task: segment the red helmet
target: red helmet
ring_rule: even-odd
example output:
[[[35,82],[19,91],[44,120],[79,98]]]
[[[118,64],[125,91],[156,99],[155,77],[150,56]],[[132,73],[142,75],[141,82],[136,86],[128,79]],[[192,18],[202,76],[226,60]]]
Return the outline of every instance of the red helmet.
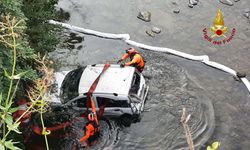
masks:
[[[127,48],[126,53],[130,54],[134,54],[138,53],[135,48],[132,48],[132,47],[128,49]]]
[[[88,118],[90,121],[94,121],[95,120],[94,115],[96,115],[92,112],[88,114]]]

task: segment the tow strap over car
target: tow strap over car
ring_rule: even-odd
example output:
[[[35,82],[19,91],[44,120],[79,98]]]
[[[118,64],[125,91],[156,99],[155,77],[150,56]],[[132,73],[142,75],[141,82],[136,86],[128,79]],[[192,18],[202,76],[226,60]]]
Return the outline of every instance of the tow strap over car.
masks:
[[[88,109],[89,109],[91,103],[92,111],[95,113],[97,113],[92,110],[96,110],[94,104],[92,100],[91,102],[91,97],[93,93],[96,88],[100,78],[104,73],[110,66],[109,62],[108,64],[107,62],[104,66],[102,71],[99,75],[95,80],[91,86],[87,94],[87,104],[86,113],[88,113]]]

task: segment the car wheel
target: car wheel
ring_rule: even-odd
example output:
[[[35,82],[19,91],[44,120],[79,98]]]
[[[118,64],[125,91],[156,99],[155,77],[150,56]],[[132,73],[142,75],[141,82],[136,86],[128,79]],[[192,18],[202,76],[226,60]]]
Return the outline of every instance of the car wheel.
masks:
[[[128,114],[124,114],[126,115],[122,115],[120,118],[120,121],[123,126],[128,127],[130,126],[133,121],[133,117],[130,115]]]

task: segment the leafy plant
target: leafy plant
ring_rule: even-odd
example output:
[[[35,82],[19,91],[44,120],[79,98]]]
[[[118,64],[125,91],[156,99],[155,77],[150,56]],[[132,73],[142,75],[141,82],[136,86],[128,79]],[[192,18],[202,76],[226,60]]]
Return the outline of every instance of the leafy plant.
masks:
[[[11,149],[21,149],[16,146],[17,143],[19,143],[12,140],[8,140],[11,132],[14,132],[18,134],[22,134],[21,133],[18,128],[20,125],[20,120],[27,114],[31,112],[36,112],[40,113],[40,117],[42,124],[43,130],[42,134],[44,135],[47,149],[49,149],[49,147],[47,139],[47,135],[51,132],[45,129],[47,128],[44,126],[43,115],[47,110],[48,104],[46,100],[45,102],[46,97],[46,93],[48,92],[50,86],[53,79],[53,70],[48,68],[46,65],[46,58],[44,57],[40,59],[37,57],[36,61],[38,66],[38,70],[42,73],[42,77],[35,80],[33,86],[29,87],[28,94],[31,101],[29,106],[23,114],[13,122],[12,114],[19,109],[12,106],[16,91],[20,80],[27,72],[22,72],[16,75],[17,53],[17,48],[19,45],[20,40],[22,36],[20,34],[24,28],[23,24],[23,20],[18,20],[14,17],[11,17],[11,15],[6,15],[8,16],[3,17],[0,23],[0,42],[5,45],[8,50],[12,50],[13,54],[13,61],[11,70],[9,73],[8,69],[4,68],[4,74],[9,82],[9,84],[6,96],[3,96],[3,89],[1,89],[0,94],[0,115],[1,119],[0,126],[3,132],[0,141],[0,150]],[[14,82],[16,83],[14,86]]]
[[[218,150],[220,146],[220,142],[216,141],[217,142],[213,142],[211,146],[207,146],[207,150]]]
[[[6,47],[11,49],[13,53],[12,61],[13,59],[12,67],[10,72],[9,74],[8,69],[4,68],[4,73],[5,77],[9,80],[9,84],[7,94],[5,100],[2,99],[4,99],[2,95],[3,91],[1,91],[0,103],[1,105],[0,110],[0,114],[1,118],[0,129],[1,127],[3,132],[2,136],[3,135],[0,141],[1,149],[5,149],[5,147],[11,149],[19,149],[18,147],[14,146],[17,142],[13,142],[12,140],[7,140],[8,135],[11,131],[15,132],[19,134],[21,133],[18,129],[20,123],[19,121],[21,118],[14,122],[13,120],[12,113],[13,113],[18,109],[16,108],[12,108],[13,100],[20,78],[26,73],[22,72],[18,74],[15,74],[16,69],[17,49],[18,43],[18,38],[21,37],[22,30],[26,27],[23,26],[23,20],[18,20],[14,17],[8,15],[2,18],[2,22],[0,22],[0,42],[6,46]],[[13,92],[14,85],[14,81],[17,80],[17,84],[15,85],[15,89]]]

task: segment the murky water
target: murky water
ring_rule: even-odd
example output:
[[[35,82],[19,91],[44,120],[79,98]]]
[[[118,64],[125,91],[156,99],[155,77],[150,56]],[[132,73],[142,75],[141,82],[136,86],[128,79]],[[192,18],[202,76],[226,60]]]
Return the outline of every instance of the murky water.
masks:
[[[235,80],[227,74],[197,62],[187,60],[166,54],[149,52],[139,49],[145,57],[147,61],[144,74],[150,78],[148,80],[150,88],[148,97],[142,117],[141,121],[133,124],[129,127],[123,127],[111,120],[102,121],[102,135],[95,146],[90,149],[166,149],[170,150],[183,149],[188,149],[183,128],[180,122],[183,106],[191,114],[191,118],[188,124],[191,129],[196,149],[205,149],[206,145],[216,141],[221,141],[221,149],[226,150],[248,150],[250,146],[250,131],[249,127],[250,103],[250,96],[243,84]],[[233,7],[226,6],[216,1],[211,2],[201,1],[192,9],[187,7],[188,1],[177,0],[177,6],[172,4],[171,1],[155,0],[118,1],[114,0],[98,0],[94,1],[90,0],[79,1],[75,0],[60,0],[58,6],[71,14],[70,19],[68,23],[78,26],[113,33],[129,33],[133,40],[151,45],[168,47],[196,55],[205,54],[209,55],[211,59],[238,70],[246,71],[249,76],[250,58],[249,22],[241,13],[247,6],[250,7],[250,1],[242,1],[235,3]],[[84,37],[84,40],[76,43],[74,47],[66,48],[59,47],[55,52],[50,53],[50,57],[55,60],[59,71],[72,69],[80,65],[99,63],[118,60],[128,46],[124,42],[117,40],[103,39],[96,37],[77,34],[78,37]],[[202,34],[202,29],[211,26],[215,17],[218,8],[222,8],[226,26],[237,28],[236,36],[229,45],[215,46],[203,39]],[[83,135],[78,132],[82,129],[82,123],[77,121],[73,127],[72,131],[78,133],[74,137],[62,141],[69,144],[60,145],[60,149],[80,149],[77,140]],[[152,14],[152,21],[147,23],[135,18],[140,10],[149,10]],[[152,26],[157,26],[162,29],[162,33],[153,38],[146,35],[145,31],[151,29]],[[181,9],[180,14],[174,14],[173,10],[177,7]],[[69,35],[71,31],[65,30],[65,35]]]

